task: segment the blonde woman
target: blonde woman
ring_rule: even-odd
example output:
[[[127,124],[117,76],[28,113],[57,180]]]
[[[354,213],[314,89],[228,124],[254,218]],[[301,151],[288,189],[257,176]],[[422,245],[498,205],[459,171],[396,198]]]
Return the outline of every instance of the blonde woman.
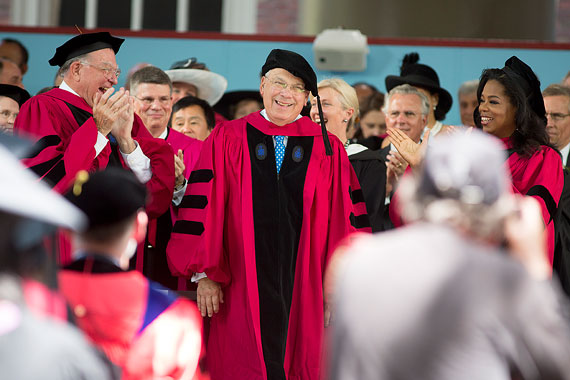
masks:
[[[327,130],[339,138],[345,146],[347,153],[361,186],[373,233],[382,230],[382,216],[384,209],[386,182],[386,166],[379,154],[359,144],[350,144],[346,133],[354,124],[355,120],[359,113],[359,105],[357,96],[354,88],[340,78],[331,78],[318,82],[318,92],[320,97]],[[315,98],[312,98],[310,116],[313,121],[320,123],[318,111]]]

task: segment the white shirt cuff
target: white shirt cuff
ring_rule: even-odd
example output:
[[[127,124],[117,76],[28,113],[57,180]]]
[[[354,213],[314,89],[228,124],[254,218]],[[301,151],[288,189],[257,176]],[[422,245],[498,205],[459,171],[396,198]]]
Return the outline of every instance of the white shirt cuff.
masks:
[[[152,175],[150,164],[150,159],[145,155],[136,140],[135,142],[136,147],[134,151],[129,154],[121,153],[124,160],[127,165],[133,172],[141,183],[145,184],[151,179]]]
[[[176,206],[179,206],[181,202],[186,191],[187,186],[188,184],[186,180],[184,181],[184,185],[178,190],[175,189],[173,195],[172,203]]]
[[[192,277],[191,278],[191,282],[197,283],[197,282],[203,278],[205,278],[208,276],[203,272],[201,273],[194,273]]]
[[[98,132],[97,136],[97,140],[94,147],[96,152],[95,157],[97,157],[105,147],[109,141],[105,135],[104,135],[100,132]]]

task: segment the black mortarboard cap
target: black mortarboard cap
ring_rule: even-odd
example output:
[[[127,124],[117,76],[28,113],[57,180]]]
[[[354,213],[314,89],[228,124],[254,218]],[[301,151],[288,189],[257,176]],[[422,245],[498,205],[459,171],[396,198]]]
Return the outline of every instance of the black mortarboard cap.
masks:
[[[112,167],[89,175],[84,171],[79,172],[73,185],[66,195],[67,199],[85,213],[88,219],[88,229],[96,227],[120,222],[136,214],[137,210],[144,208],[146,201],[146,188],[136,177],[133,173],[123,168]]]
[[[318,91],[316,74],[308,62],[299,54],[291,51],[279,49],[273,49],[268,56],[265,63],[262,68],[261,75],[263,76],[269,71],[276,68],[281,68],[289,72],[303,81],[306,89],[310,91],[317,99],[317,104],[319,112],[324,143],[327,155],[332,155],[332,152],[328,138]]]
[[[112,36],[109,32],[98,32],[96,33],[87,33],[78,35],[65,42],[65,43],[57,48],[53,57],[48,61],[51,66],[61,66],[68,60],[75,57],[91,52],[107,48],[112,49],[117,54],[124,39]]]
[[[279,49],[274,49],[269,54],[264,65],[263,65],[261,74],[264,75],[269,71],[276,68],[281,68],[288,71],[295,76],[302,79],[305,85],[305,88],[311,92],[314,96],[318,96],[317,81],[316,74],[308,62],[299,54],[291,51]]]
[[[513,56],[505,62],[505,66],[502,70],[514,80],[523,90],[526,96],[528,103],[536,114],[543,120],[545,125],[547,124],[546,113],[539,80],[536,75],[530,67],[516,56]]]
[[[30,98],[30,94],[25,90],[17,86],[6,84],[0,84],[0,96],[8,97],[12,99],[18,103],[20,107]]]

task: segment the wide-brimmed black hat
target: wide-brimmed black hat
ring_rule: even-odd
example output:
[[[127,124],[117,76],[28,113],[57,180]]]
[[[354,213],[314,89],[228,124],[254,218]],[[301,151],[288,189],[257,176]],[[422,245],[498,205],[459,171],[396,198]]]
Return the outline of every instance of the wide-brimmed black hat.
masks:
[[[62,66],[67,60],[95,51],[107,48],[110,48],[117,54],[124,39],[112,36],[109,32],[99,32],[95,33],[86,33],[75,36],[57,48],[53,57],[49,61],[50,66]]]
[[[546,112],[543,98],[540,86],[540,82],[536,75],[531,68],[516,56],[513,56],[505,62],[505,67],[503,67],[502,71],[513,79],[517,83],[518,83],[525,93],[527,100],[533,111],[544,121],[545,125],[547,124]]]
[[[20,107],[30,98],[30,94],[25,90],[17,86],[6,84],[0,84],[0,96],[8,97],[12,99],[18,103]]]
[[[429,66],[417,63],[419,60],[419,54],[415,53],[410,53],[404,57],[400,71],[400,76],[391,75],[386,77],[385,82],[386,88],[388,92],[393,88],[402,84],[407,84],[425,89],[432,93],[437,93],[440,97],[434,113],[436,120],[443,120],[446,114],[451,108],[453,102],[451,94],[440,86],[439,78],[435,70]]]
[[[88,229],[120,222],[136,214],[137,211],[145,206],[146,198],[146,188],[131,171],[122,168],[113,167],[90,174],[85,171],[79,172],[71,189],[66,195],[67,199],[86,214],[88,221]]]
[[[260,94],[259,90],[240,90],[236,91],[226,92],[214,107],[213,106],[214,110],[229,120],[233,119],[232,111],[232,107],[236,105],[243,100],[253,100],[263,104],[263,100]]]

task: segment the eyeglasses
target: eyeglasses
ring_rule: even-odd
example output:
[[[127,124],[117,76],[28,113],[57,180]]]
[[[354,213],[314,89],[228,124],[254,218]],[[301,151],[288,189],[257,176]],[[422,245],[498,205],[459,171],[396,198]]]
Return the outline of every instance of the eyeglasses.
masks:
[[[193,57],[188,59],[179,61],[176,62],[171,65],[170,70],[177,69],[198,69],[207,70],[205,64],[197,61],[197,58]]]
[[[412,119],[419,115],[414,112],[410,111],[399,112],[401,111],[392,111],[388,112],[388,117],[394,119],[398,118],[402,112],[405,118],[410,119]]]
[[[167,97],[165,96],[157,98],[151,97],[146,97],[140,98],[135,96],[135,98],[142,102],[145,106],[151,106],[154,102],[158,100],[159,104],[163,106],[167,106],[170,102],[171,101],[171,97]]]
[[[84,61],[80,62],[85,65],[90,66],[98,70],[102,71],[107,78],[111,77],[113,74],[117,80],[121,74],[121,70],[119,68],[115,69],[108,67],[104,67],[92,64],[88,62],[82,62]]]
[[[276,88],[277,88],[281,90],[286,90],[288,87],[293,93],[300,94],[304,93],[307,91],[304,86],[296,84],[295,85],[289,84],[286,83],[280,80],[274,80],[266,76],[263,76]]]
[[[553,121],[560,121],[569,116],[570,116],[570,113],[568,114],[554,113],[550,112],[552,113],[547,112],[546,114],[547,118],[549,115]]]

